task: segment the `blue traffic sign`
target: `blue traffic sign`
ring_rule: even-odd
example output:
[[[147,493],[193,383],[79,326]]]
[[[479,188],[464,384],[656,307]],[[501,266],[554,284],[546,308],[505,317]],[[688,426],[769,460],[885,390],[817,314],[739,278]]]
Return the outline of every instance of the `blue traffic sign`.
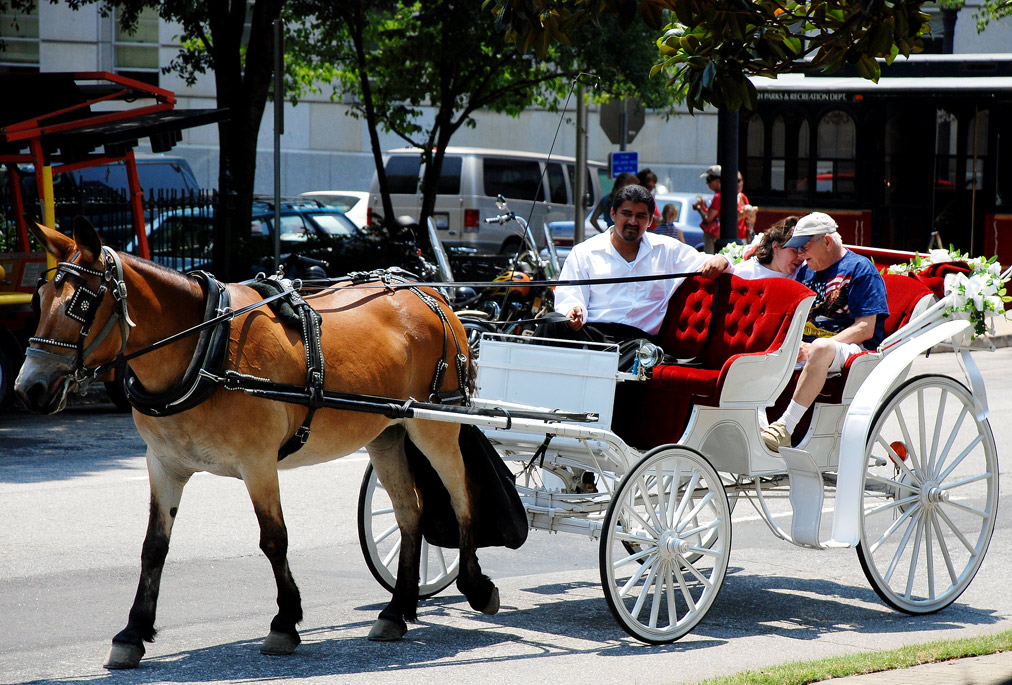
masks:
[[[621,173],[629,172],[635,175],[638,171],[638,153],[634,151],[624,151],[620,152],[613,152],[609,153],[609,165],[611,178],[615,178]]]

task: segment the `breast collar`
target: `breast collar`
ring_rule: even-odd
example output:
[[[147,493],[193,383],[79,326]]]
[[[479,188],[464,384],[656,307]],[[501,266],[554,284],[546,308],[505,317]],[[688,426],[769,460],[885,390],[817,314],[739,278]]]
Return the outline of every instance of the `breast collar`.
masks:
[[[163,393],[153,394],[147,392],[128,365],[125,371],[125,393],[130,404],[141,413],[150,416],[167,416],[187,410],[201,403],[219,388],[218,382],[205,376],[202,372],[206,370],[217,376],[221,374],[227,354],[230,331],[230,320],[225,320],[220,323],[204,330],[199,334],[196,349],[181,380],[175,387]],[[190,275],[198,280],[205,294],[205,305],[204,322],[221,314],[230,306],[230,298],[226,286],[205,271],[193,271]]]

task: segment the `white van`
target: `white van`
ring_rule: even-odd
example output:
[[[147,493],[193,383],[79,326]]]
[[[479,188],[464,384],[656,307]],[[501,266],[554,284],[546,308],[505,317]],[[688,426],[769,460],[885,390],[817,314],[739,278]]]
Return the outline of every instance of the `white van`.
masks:
[[[510,209],[527,220],[539,242],[544,241],[541,225],[550,221],[574,219],[575,158],[535,153],[464,147],[447,147],[432,217],[444,244],[449,247],[470,247],[482,253],[513,253],[520,244],[520,228],[515,221],[505,225],[483,223],[486,218],[497,215],[496,198],[500,193],[508,200]],[[408,215],[418,219],[421,212],[421,151],[415,147],[387,151],[384,160],[394,216]],[[607,176],[607,165],[589,161],[587,172],[587,193],[583,202],[588,217],[601,198],[601,179]],[[370,207],[374,216],[384,214],[377,179],[374,173],[370,194]]]

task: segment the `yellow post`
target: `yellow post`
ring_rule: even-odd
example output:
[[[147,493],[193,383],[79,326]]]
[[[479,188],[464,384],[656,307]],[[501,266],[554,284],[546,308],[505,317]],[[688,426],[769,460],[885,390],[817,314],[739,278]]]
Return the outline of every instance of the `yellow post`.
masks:
[[[52,167],[48,164],[42,166],[41,172],[43,201],[43,222],[47,227],[56,228],[54,192],[53,194],[53,180]],[[55,268],[57,264],[54,256],[47,252],[47,269]]]

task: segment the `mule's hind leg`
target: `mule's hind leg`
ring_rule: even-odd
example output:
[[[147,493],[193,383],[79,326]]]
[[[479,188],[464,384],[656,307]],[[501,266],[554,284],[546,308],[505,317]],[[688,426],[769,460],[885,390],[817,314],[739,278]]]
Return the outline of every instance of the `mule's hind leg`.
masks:
[[[260,652],[269,655],[290,655],[302,641],[295,626],[303,619],[300,594],[290,570],[287,558],[288,544],[287,529],[283,519],[277,470],[272,463],[271,468],[253,469],[243,473],[243,479],[253,504],[260,528],[260,548],[269,560],[276,579],[278,612],[271,622],[270,633],[261,645]]]
[[[472,498],[459,444],[460,427],[455,424],[429,421],[412,421],[407,426],[409,438],[427,457],[448,492],[457,519],[459,532],[460,569],[457,586],[473,609],[489,615],[497,614],[500,606],[498,589],[490,579],[482,573],[476,553]]]
[[[367,446],[371,461],[379,479],[390,497],[400,532],[400,545],[396,583],[391,601],[381,612],[367,637],[375,641],[390,641],[400,639],[407,631],[406,620],[415,621],[417,610],[421,536],[419,507],[413,479],[404,451],[405,430],[400,424],[389,427]]]
[[[129,614],[128,625],[113,638],[113,643],[103,667],[110,669],[136,668],[145,651],[143,642],[153,642],[156,632],[154,625],[161,575],[168,549],[170,536],[184,485],[192,474],[170,473],[163,468],[160,461],[149,453],[147,459],[151,493],[148,525],[142,549],[140,580],[133,604]]]

